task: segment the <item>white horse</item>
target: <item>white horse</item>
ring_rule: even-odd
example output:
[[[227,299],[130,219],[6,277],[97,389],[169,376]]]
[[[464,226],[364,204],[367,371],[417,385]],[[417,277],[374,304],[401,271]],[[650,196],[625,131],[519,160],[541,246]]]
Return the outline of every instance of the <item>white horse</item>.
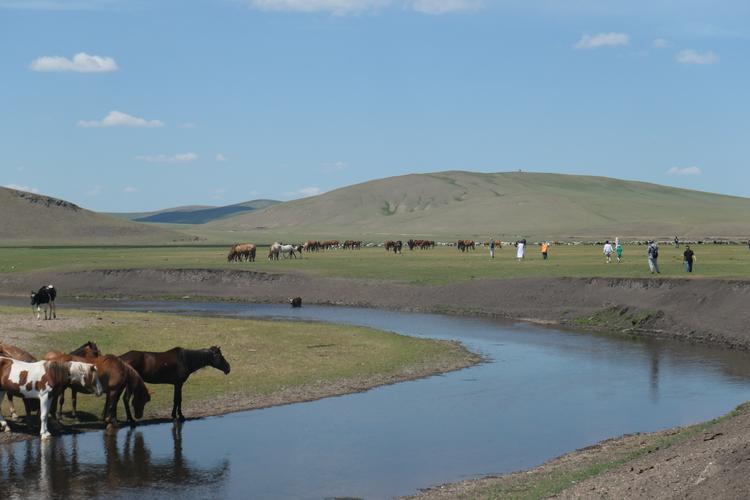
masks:
[[[93,364],[73,361],[61,363],[50,361],[24,362],[5,357],[0,357],[0,405],[6,392],[14,396],[40,400],[40,436],[44,439],[51,437],[47,424],[47,419],[54,394],[58,392],[71,383],[75,383],[92,391],[98,396],[103,392],[96,368]],[[0,430],[10,433],[10,428],[0,413]]]
[[[288,258],[293,258],[291,257],[297,258],[295,246],[290,244],[282,244],[280,248],[280,252],[286,259],[288,254]]]

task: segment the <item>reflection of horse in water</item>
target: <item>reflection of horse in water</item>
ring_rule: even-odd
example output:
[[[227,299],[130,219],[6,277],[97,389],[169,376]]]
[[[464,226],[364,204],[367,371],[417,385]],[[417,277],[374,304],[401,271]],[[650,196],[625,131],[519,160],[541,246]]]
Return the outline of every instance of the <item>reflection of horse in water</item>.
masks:
[[[91,462],[90,452],[79,453],[79,440],[93,438],[92,433],[83,437],[72,435],[46,441],[36,440],[7,445],[0,452],[0,498],[56,498],[62,496],[74,498],[107,497],[119,497],[118,493],[136,495],[140,490],[147,491],[157,487],[168,490],[184,491],[190,497],[209,498],[229,475],[229,461],[225,459],[210,467],[198,466],[182,455],[182,424],[178,422],[172,426],[173,452],[170,457],[164,450],[156,450],[152,453],[142,433],[130,428],[122,441],[119,436],[102,433],[103,451],[97,462]]]

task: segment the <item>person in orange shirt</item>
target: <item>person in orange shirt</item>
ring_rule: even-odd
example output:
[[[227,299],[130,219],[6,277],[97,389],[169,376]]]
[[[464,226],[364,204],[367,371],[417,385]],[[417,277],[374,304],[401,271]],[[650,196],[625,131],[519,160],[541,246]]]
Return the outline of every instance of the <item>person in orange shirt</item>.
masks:
[[[543,260],[547,260],[548,258],[549,243],[545,241],[541,245],[541,251],[543,258]]]

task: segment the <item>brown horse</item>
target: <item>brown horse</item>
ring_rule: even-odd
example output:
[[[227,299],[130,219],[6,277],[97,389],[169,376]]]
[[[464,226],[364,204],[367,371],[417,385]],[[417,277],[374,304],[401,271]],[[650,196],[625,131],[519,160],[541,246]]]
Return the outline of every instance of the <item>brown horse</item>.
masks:
[[[169,384],[174,386],[174,394],[172,414],[173,419],[185,420],[181,410],[182,396],[182,387],[192,373],[207,366],[213,367],[222,371],[228,375],[230,371],[230,365],[223,356],[219,347],[213,346],[207,349],[193,350],[176,347],[168,351],[160,352],[129,351],[119,357],[135,369],[145,382],[155,384]]]
[[[86,344],[77,350],[78,355],[51,352],[46,355],[44,359],[58,361],[84,361],[95,365],[106,396],[102,419],[106,424],[117,425],[117,404],[124,391],[128,394],[134,396],[133,405],[136,419],[142,418],[145,405],[150,401],[150,394],[139,374],[131,367],[114,355],[101,355],[97,347],[96,352]],[[91,392],[79,386],[71,385],[73,410],[72,417],[76,419],[77,405],[77,396],[79,392],[90,394]],[[131,426],[135,424],[128,402],[124,402],[127,419]],[[61,417],[64,403],[63,392],[60,393],[59,413]],[[55,404],[52,409],[53,413],[57,407]]]
[[[37,360],[34,356],[20,348],[0,342],[0,357],[6,357],[25,362],[36,362]],[[23,401],[25,409],[25,412],[27,419],[32,411],[38,410],[38,400],[32,399],[24,399]],[[18,420],[19,416],[16,413],[12,395],[9,392],[7,396],[11,412],[10,417],[14,420]]]

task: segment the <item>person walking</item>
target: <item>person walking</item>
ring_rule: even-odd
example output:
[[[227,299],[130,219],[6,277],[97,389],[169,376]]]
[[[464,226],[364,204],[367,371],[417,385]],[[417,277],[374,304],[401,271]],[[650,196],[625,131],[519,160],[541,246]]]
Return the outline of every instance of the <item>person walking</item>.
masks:
[[[647,251],[648,255],[648,260],[649,268],[652,274],[656,273],[660,274],[658,263],[658,246],[656,241],[650,241],[648,247]]]
[[[543,258],[543,260],[548,260],[549,242],[543,242],[541,246],[541,251]]]
[[[689,244],[683,254],[683,260],[685,269],[687,273],[692,273],[693,269],[694,260],[696,260],[695,254],[691,249]]]
[[[611,243],[607,240],[603,248],[603,253],[606,257],[606,261],[608,264],[611,263],[611,257],[614,252],[614,249]]]
[[[524,259],[525,247],[526,241],[527,240],[523,239],[517,242],[517,259],[519,263]]]
[[[618,264],[619,263],[621,263],[622,258],[623,248],[619,240],[619,238],[616,238],[615,249],[616,256]]]
[[[489,247],[490,251],[490,255],[491,259],[494,259],[495,245],[495,238],[491,239]]]

